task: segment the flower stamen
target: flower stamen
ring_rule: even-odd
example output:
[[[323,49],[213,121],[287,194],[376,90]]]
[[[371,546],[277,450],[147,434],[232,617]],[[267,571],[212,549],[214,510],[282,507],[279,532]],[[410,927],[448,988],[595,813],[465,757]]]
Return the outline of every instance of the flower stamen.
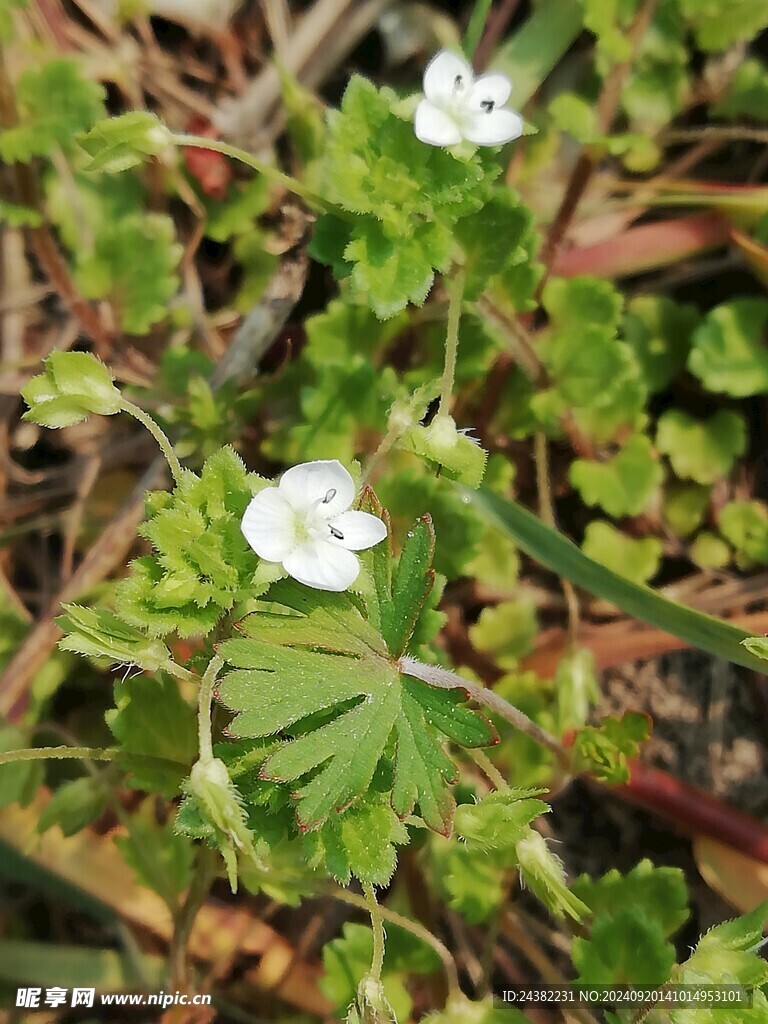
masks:
[[[342,532],[337,528],[329,524],[329,529],[332,536],[336,539],[340,540],[344,540],[344,536]]]

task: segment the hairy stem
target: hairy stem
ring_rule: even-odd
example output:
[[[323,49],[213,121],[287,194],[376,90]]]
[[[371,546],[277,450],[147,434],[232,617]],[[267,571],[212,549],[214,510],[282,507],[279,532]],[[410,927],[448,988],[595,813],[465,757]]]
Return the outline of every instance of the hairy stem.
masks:
[[[120,752],[113,748],[102,748],[76,747],[63,745],[55,747],[31,748],[0,752],[0,765],[21,761],[53,759],[75,759],[101,761],[110,761],[115,759]]]
[[[198,699],[198,719],[199,751],[200,761],[209,762],[213,760],[212,737],[212,711],[213,689],[216,678],[224,664],[224,660],[216,654],[209,663],[201,680]]]
[[[454,383],[459,337],[458,335],[465,281],[465,271],[461,267],[456,272],[450,284],[445,360],[438,414],[443,414],[447,415]]]
[[[150,432],[157,442],[168,464],[177,487],[181,482],[182,476],[182,468],[169,439],[153,418],[138,406],[124,398],[122,406],[123,410],[137,420]]]
[[[489,688],[472,682],[453,672],[437,666],[423,664],[411,657],[405,656],[399,660],[400,669],[406,674],[422,681],[433,687],[445,689],[464,689],[472,699],[490,709],[532,739],[552,752],[562,768],[569,769],[569,756],[555,736],[546,731],[521,711],[509,703]]]
[[[321,197],[307,188],[295,178],[281,171],[272,165],[258,159],[243,149],[219,140],[190,134],[172,134],[171,138],[174,144],[181,147],[189,147],[210,150],[238,160],[255,170],[269,180],[281,185],[287,190],[304,199],[311,205],[324,211],[329,208],[328,203]]]
[[[500,791],[509,789],[509,785],[503,776],[483,751],[479,749],[467,748],[466,752],[471,759],[476,763],[496,789]]]
[[[381,979],[385,948],[385,934],[383,922],[382,910],[376,898],[375,892],[372,884],[364,881],[362,885],[366,906],[370,915],[373,935],[373,951],[371,969],[371,977],[378,983]]]
[[[431,932],[421,924],[385,907],[379,905],[379,909],[382,919],[412,934],[430,946],[438,955],[443,965],[449,990],[449,997],[459,991],[458,975],[455,961],[449,949]],[[338,886],[332,885],[330,891],[334,898],[358,908],[368,910],[368,904],[364,897]]]

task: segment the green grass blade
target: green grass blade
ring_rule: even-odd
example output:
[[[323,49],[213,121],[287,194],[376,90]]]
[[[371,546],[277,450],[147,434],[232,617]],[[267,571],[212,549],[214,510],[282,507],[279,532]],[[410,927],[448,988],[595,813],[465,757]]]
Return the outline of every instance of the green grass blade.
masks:
[[[673,602],[647,587],[636,584],[618,575],[589,558],[574,544],[517,503],[483,489],[465,492],[467,500],[473,503],[481,515],[504,532],[527,554],[543,565],[597,597],[612,602],[627,614],[679,638],[690,645],[764,674],[768,674],[768,662],[756,657],[740,644],[751,635],[724,621]]]

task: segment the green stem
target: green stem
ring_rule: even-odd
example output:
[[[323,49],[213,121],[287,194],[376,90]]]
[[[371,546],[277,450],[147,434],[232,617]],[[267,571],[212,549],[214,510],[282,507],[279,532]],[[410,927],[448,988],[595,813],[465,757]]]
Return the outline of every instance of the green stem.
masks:
[[[188,765],[169,759],[125,752],[115,748],[99,748],[64,746],[55,747],[25,748],[0,753],[0,766],[20,761],[58,759],[72,759],[98,761],[113,761],[119,758],[124,761],[127,769],[132,765],[159,768],[167,770],[171,768],[188,772]]]
[[[183,472],[182,467],[174,451],[169,439],[152,417],[138,406],[123,398],[122,409],[137,420],[150,432],[157,442],[168,463],[176,485],[178,486],[181,482]]]
[[[210,150],[238,160],[255,170],[266,178],[279,184],[289,191],[299,196],[312,205],[324,211],[329,209],[328,203],[321,197],[306,187],[296,179],[270,164],[258,159],[246,151],[220,140],[189,134],[172,134],[171,139],[175,145]]]
[[[209,663],[201,680],[198,701],[198,719],[199,751],[200,761],[209,762],[213,760],[212,735],[212,711],[213,689],[216,678],[224,664],[224,660],[216,654]]]
[[[119,755],[119,751],[113,748],[101,748],[75,747],[63,745],[56,747],[30,748],[10,751],[0,753],[0,765],[28,760],[61,759],[74,759],[112,761]]]
[[[414,935],[432,948],[438,955],[444,967],[450,996],[456,994],[459,990],[458,974],[455,961],[450,951],[440,940],[421,924],[408,918],[386,907],[378,906],[382,919]],[[334,884],[330,884],[330,892],[335,898],[352,906],[367,910],[369,909],[367,900],[355,893]]]
[[[471,61],[482,36],[491,6],[492,0],[475,0],[474,6],[463,41],[463,49],[467,59]]]
[[[506,720],[521,732],[552,752],[557,762],[563,769],[568,770],[570,762],[568,755],[556,737],[541,727],[523,712],[508,702],[493,690],[480,684],[475,683],[456,673],[435,665],[426,665],[409,656],[402,656],[399,661],[400,669],[404,674],[420,680],[435,688],[446,689],[463,689],[476,701]]]
[[[449,289],[449,302],[444,370],[442,380],[441,392],[438,415],[447,415],[454,384],[459,336],[459,326],[465,281],[465,272],[462,267],[456,272]]]
[[[363,882],[362,886],[367,908],[370,915],[373,934],[373,952],[371,970],[371,976],[375,981],[380,982],[383,967],[385,943],[385,934],[381,909],[376,898],[372,883]]]
[[[170,980],[172,988],[184,990],[189,984],[188,946],[196,918],[205,901],[216,875],[217,865],[216,851],[203,844],[197,847],[197,858],[191,884],[184,901],[175,917],[173,935],[169,952]]]
[[[470,757],[478,766],[494,786],[496,790],[501,791],[509,789],[509,785],[503,776],[483,751],[479,749],[466,748],[466,752]]]
[[[402,429],[399,424],[390,425],[375,451],[370,457],[363,470],[361,481],[361,489],[370,481],[374,471],[380,462],[389,452],[402,433]]]

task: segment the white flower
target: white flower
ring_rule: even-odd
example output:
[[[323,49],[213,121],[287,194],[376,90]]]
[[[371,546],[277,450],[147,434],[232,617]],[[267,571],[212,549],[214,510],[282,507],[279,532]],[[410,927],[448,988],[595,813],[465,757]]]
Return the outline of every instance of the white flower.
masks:
[[[284,571],[301,583],[316,589],[340,592],[346,590],[357,578],[360,566],[354,551],[371,547],[385,538],[388,530],[381,520],[366,512],[348,510],[355,497],[355,485],[348,471],[335,459],[305,463],[287,470],[278,484],[261,490],[251,501],[244,514],[241,526],[243,534],[251,547],[265,561],[282,564]]]
[[[463,58],[443,49],[431,61],[425,71],[423,83],[425,98],[419,103],[415,116],[415,134],[420,141],[437,146],[452,146],[464,140],[483,146],[500,146],[522,135],[524,123],[520,114],[503,106],[509,98],[512,86],[505,76],[495,73],[486,74],[476,79],[470,65]]]

